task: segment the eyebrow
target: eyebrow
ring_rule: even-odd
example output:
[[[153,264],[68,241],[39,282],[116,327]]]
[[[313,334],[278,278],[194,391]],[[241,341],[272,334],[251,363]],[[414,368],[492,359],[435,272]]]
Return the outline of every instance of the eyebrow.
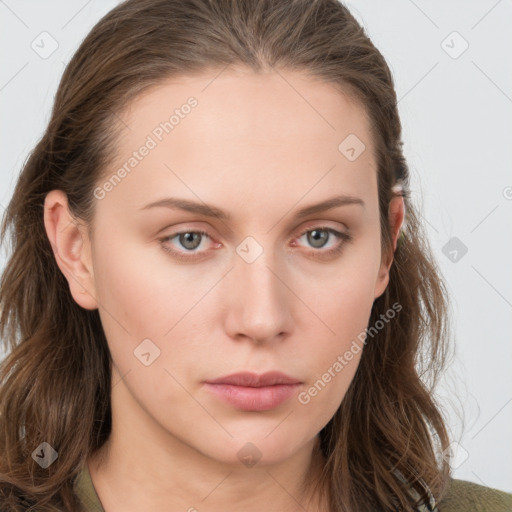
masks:
[[[178,209],[193,213],[226,221],[231,221],[231,215],[227,212],[215,206],[184,199],[170,197],[152,202],[139,209],[146,210],[157,207],[163,207],[173,209]],[[315,204],[307,206],[299,210],[295,215],[298,219],[335,208],[347,205],[359,205],[364,208],[365,204],[362,199],[351,195],[338,195]]]

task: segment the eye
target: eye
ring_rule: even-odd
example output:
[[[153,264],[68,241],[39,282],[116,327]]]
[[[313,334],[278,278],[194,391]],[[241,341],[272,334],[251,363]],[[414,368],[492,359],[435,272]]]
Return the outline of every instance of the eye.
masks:
[[[202,257],[206,254],[207,251],[200,251],[196,250],[201,244],[203,238],[205,237],[210,238],[208,234],[204,231],[197,231],[189,230],[176,233],[162,239],[161,240],[163,249],[174,257],[179,260],[186,261]],[[183,252],[171,248],[167,243],[177,238],[177,242],[187,251]]]
[[[301,233],[299,239],[305,236],[308,243],[312,245],[316,249],[323,248],[326,241],[330,239],[332,235],[339,240],[334,247],[323,251],[318,250],[310,251],[310,256],[321,258],[328,258],[337,255],[344,249],[345,245],[352,240],[352,236],[347,233],[341,232],[329,227],[320,226],[311,228]]]
[[[198,250],[204,238],[211,238],[205,231],[199,230],[187,230],[172,234],[160,240],[163,249],[179,261],[191,261],[206,257],[209,251],[207,250]],[[315,250],[308,252],[312,257],[319,258],[329,258],[341,253],[345,245],[352,240],[352,236],[347,233],[340,232],[329,227],[319,226],[304,231],[299,235],[299,239],[307,235],[307,242],[311,244]],[[334,247],[327,250],[318,250],[325,246],[325,242],[331,239],[332,235],[339,240]],[[178,239],[176,243],[180,245],[183,250],[177,250],[173,248],[173,244],[169,245],[174,239]],[[216,244],[218,248],[222,244]],[[296,246],[295,242],[291,245]]]

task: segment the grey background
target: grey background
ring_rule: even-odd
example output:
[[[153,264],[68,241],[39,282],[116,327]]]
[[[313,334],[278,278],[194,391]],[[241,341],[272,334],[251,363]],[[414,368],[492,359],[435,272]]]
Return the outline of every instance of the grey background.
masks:
[[[512,491],[512,444],[510,436],[512,423],[512,172],[512,77],[511,68],[512,30],[512,4],[511,0],[469,1],[358,0],[346,3],[387,60],[394,75],[404,133],[404,147],[412,175],[412,197],[421,208],[436,257],[447,282],[453,305],[452,323],[457,344],[456,357],[439,390],[439,401],[446,411],[457,457],[453,465],[455,477]],[[0,0],[1,32],[0,100],[1,120],[0,215],[8,203],[18,174],[29,152],[41,135],[47,122],[58,82],[66,64],[82,39],[102,15],[116,5],[117,1],[28,1]],[[30,47],[41,42],[43,30],[58,42],[58,48],[47,58],[42,58]],[[4,253],[0,257],[0,271],[5,266]],[[45,48],[52,48],[47,38]]]

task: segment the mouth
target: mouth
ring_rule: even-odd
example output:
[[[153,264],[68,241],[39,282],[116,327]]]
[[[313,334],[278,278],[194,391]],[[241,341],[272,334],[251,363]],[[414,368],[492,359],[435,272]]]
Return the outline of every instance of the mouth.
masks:
[[[283,373],[274,371],[260,375],[248,372],[237,373],[204,382],[205,388],[219,399],[242,411],[264,411],[274,409],[291,398],[302,384],[300,380],[290,377]]]

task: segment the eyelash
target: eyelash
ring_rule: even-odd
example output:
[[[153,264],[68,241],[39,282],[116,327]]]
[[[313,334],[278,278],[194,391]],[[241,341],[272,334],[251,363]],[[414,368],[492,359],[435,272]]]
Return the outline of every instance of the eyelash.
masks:
[[[325,251],[317,250],[310,251],[310,255],[316,258],[321,258],[323,259],[335,256],[342,252],[346,244],[352,242],[352,236],[346,233],[341,232],[326,226],[317,226],[304,231],[297,237],[300,238],[306,234],[316,230],[325,231],[338,237],[341,241],[336,247]],[[185,230],[183,231],[177,232],[161,239],[163,250],[170,254],[179,261],[192,261],[203,257],[205,253],[196,253],[200,255],[198,256],[194,253],[184,253],[175,250],[163,244],[182,234],[193,233],[211,238],[206,231],[198,230]]]

